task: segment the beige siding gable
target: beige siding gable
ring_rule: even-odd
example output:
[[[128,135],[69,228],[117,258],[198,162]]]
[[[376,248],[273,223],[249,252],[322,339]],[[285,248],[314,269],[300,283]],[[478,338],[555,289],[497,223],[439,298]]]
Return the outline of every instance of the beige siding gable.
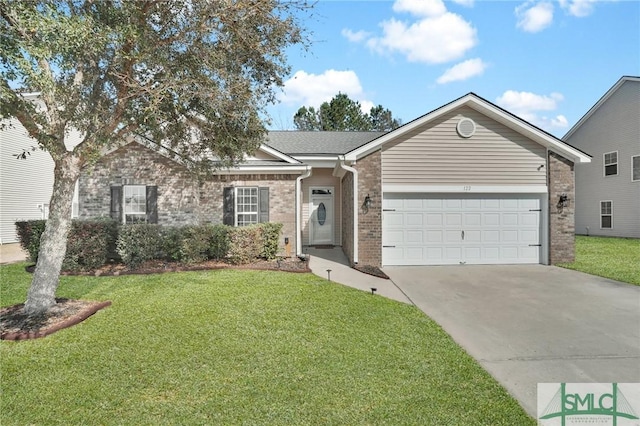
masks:
[[[382,148],[383,184],[391,185],[546,185],[546,148],[502,124],[466,106],[444,115],[405,135],[399,140],[388,143]],[[469,138],[463,138],[456,132],[456,127],[461,118],[471,118],[476,124],[475,134]]]

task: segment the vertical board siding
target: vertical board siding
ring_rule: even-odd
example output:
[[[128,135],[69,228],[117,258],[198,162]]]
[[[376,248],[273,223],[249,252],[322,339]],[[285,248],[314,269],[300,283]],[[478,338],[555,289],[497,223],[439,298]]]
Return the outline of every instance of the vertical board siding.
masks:
[[[415,130],[398,141],[383,147],[383,184],[424,185],[459,185],[472,183],[478,185],[546,185],[546,171],[541,165],[546,165],[546,149],[504,125],[489,118],[469,107],[462,107],[425,126]],[[465,117],[473,120],[476,124],[475,134],[469,138],[464,138],[458,135],[456,128],[458,121]]]
[[[640,182],[633,182],[631,175],[631,156],[640,155],[640,81],[626,81],[565,141],[593,156],[591,163],[576,165],[576,234],[640,238]],[[613,201],[613,229],[600,229],[600,201]],[[618,175],[604,177],[603,153],[618,151]]]

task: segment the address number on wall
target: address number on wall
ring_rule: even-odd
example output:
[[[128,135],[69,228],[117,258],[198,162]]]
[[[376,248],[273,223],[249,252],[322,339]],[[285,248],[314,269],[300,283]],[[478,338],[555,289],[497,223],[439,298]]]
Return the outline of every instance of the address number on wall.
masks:
[[[463,191],[466,192],[472,191],[470,190],[472,189],[470,185],[466,185],[464,186],[463,187]]]

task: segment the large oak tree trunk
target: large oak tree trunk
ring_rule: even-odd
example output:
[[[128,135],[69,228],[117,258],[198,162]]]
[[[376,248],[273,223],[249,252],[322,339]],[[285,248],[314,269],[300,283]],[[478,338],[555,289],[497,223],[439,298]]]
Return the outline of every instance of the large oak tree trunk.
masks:
[[[55,294],[59,281],[60,272],[66,251],[68,233],[71,227],[72,206],[75,183],[79,176],[81,165],[78,158],[69,153],[55,161],[54,178],[54,185],[49,207],[49,215],[46,226],[41,238],[38,260],[25,305],[25,312],[30,316],[43,313],[56,304]]]

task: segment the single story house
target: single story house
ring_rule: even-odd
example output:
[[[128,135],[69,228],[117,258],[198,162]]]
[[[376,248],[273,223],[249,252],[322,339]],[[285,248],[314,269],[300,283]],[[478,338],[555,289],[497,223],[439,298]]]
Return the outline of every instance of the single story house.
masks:
[[[640,76],[622,76],[569,131],[562,139],[568,143],[590,153],[593,157],[593,162],[586,164],[577,164],[576,169],[576,233],[584,235],[636,238],[640,238]]]
[[[406,265],[556,263],[574,260],[574,164],[590,162],[590,156],[471,92],[388,133],[273,131],[254,154],[235,168],[216,171],[212,177],[198,181],[182,165],[138,139],[104,156],[96,165],[84,171],[79,181],[79,217],[111,216],[124,222],[140,220],[165,224],[225,223],[237,226],[264,221],[283,222],[282,246],[283,253],[302,254],[305,246],[341,246],[351,263],[377,266]]]

